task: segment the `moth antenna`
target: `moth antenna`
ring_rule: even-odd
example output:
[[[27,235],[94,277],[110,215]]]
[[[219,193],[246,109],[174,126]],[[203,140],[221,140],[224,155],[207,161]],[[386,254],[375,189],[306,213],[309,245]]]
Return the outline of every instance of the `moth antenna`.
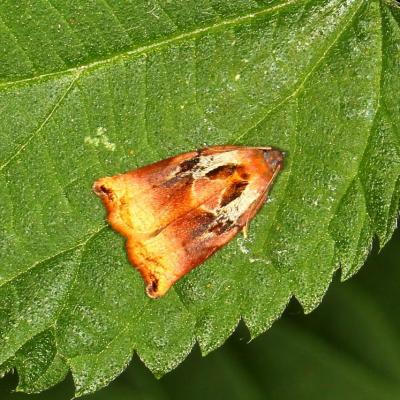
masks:
[[[275,178],[282,168],[283,167],[279,164],[275,170],[272,177],[271,181],[272,183],[275,179]]]
[[[263,196],[266,192],[270,191],[269,190],[271,185],[274,181],[276,177],[282,168],[281,165],[279,165],[274,172],[271,179],[270,183],[271,184],[264,188]],[[266,199],[266,197],[264,200],[265,203]]]

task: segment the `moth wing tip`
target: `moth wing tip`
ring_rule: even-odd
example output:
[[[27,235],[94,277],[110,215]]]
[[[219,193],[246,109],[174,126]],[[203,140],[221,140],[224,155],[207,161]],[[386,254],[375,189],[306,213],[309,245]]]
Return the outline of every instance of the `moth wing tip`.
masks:
[[[149,276],[146,280],[147,285],[145,289],[146,293],[149,297],[153,299],[157,299],[165,295],[165,293],[169,290],[169,286],[164,283],[163,285],[163,280],[159,278],[154,276]]]
[[[153,289],[153,285],[152,284],[148,284],[145,289],[147,296],[153,299],[157,299],[161,296]]]

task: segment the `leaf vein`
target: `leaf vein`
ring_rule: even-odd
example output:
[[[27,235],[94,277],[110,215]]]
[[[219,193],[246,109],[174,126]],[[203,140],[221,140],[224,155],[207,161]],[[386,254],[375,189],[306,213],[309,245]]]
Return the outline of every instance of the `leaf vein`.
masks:
[[[208,32],[215,31],[227,26],[236,26],[261,17],[266,14],[272,13],[286,7],[299,2],[299,0],[288,0],[287,2],[273,6],[264,8],[255,12],[239,16],[234,18],[221,21],[187,32],[172,36],[154,43],[141,46],[113,56],[108,58],[98,60],[90,63],[84,64],[71,68],[55,72],[44,73],[36,76],[12,81],[8,81],[0,83],[0,88],[26,83],[49,77],[56,77],[71,74],[76,74],[86,70],[109,64],[114,62],[132,57],[154,50],[162,48],[170,44],[183,41],[187,39],[195,38]]]
[[[291,93],[285,97],[274,106],[266,111],[260,119],[258,120],[241,134],[235,138],[234,143],[238,143],[242,139],[265,120],[268,116],[285,104],[290,99],[299,95],[304,88],[309,79],[316,70],[322,63],[325,59],[330,50],[335,46],[347,29],[351,24],[358,13],[364,1],[360,1],[358,6],[350,17],[346,24],[342,28],[322,53],[322,54],[316,62],[299,82],[295,88],[292,93]]]
[[[61,255],[66,253],[77,249],[80,247],[84,246],[92,239],[100,233],[107,228],[107,225],[102,225],[99,229],[94,232],[90,234],[90,236],[83,241],[76,244],[66,249],[64,249],[46,258],[39,260],[34,263],[29,267],[23,271],[8,279],[4,281],[0,284],[0,288],[32,270],[45,262],[51,261]]]
[[[0,167],[0,172],[9,165],[29,144],[42,130],[50,120],[56,111],[60,106],[66,97],[73,87],[80,75],[78,72],[75,77],[71,81],[65,90],[55,103],[42,122],[39,126],[28,138],[16,151],[13,155],[8,158]]]

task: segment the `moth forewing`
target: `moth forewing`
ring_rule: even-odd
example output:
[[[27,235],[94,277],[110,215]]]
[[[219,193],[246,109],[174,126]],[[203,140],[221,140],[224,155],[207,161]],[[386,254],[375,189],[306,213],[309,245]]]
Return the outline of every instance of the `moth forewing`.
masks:
[[[164,295],[175,282],[204,261],[242,230],[246,233],[249,223],[265,201],[272,183],[283,165],[283,153],[279,150],[267,147],[213,146],[197,151],[183,154],[122,174],[97,180],[94,185],[94,191],[102,200],[108,212],[108,219],[112,227],[127,238],[127,251],[129,260],[140,272],[147,286],[147,294],[154,298]]]

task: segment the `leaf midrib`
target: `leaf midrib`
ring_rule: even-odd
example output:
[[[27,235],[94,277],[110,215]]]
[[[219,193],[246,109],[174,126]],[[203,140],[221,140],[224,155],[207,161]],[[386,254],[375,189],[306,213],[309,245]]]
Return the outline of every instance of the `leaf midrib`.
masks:
[[[22,79],[0,82],[0,89],[16,85],[33,82],[38,80],[55,77],[59,77],[71,74],[73,75],[88,70],[110,64],[154,50],[162,48],[173,43],[177,43],[189,39],[193,39],[208,32],[217,30],[226,26],[235,26],[259,18],[266,14],[271,13],[294,4],[303,2],[307,0],[287,0],[289,1],[274,6],[263,8],[254,12],[238,16],[238,17],[227,19],[209,25],[176,35],[172,35],[162,40],[142,46],[105,58],[89,63],[58,71],[46,73]]]

